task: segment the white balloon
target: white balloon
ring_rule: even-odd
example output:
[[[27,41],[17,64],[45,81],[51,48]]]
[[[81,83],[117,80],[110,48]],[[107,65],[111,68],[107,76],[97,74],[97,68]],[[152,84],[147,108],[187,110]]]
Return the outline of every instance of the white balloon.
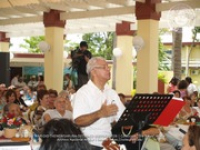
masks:
[[[133,39],[133,45],[136,50],[137,51],[138,51],[144,47],[144,42],[143,38],[139,36],[135,36]]]
[[[119,48],[114,48],[113,51],[113,55],[116,57],[121,57],[122,55],[122,50]]]
[[[41,41],[38,45],[39,49],[44,53],[50,50],[50,46],[47,42],[43,41]]]

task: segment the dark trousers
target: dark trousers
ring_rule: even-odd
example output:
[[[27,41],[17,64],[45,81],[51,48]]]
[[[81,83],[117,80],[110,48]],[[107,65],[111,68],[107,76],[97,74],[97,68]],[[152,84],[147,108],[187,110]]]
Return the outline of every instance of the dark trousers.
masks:
[[[82,87],[83,85],[87,83],[89,79],[88,76],[88,75],[78,73],[78,89]]]
[[[92,145],[91,146],[91,150],[102,150],[104,148],[96,146]]]

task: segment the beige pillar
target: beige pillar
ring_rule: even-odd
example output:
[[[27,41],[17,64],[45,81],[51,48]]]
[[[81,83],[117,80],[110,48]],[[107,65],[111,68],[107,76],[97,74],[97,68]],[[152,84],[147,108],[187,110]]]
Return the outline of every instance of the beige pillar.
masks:
[[[159,21],[161,14],[155,11],[155,7],[156,3],[160,3],[160,0],[147,0],[144,3],[136,2],[136,15],[138,22],[138,28],[137,35],[143,38],[145,43],[145,46],[138,52],[137,61],[137,85],[136,89],[137,93],[150,93],[158,91],[158,29]],[[147,10],[145,11],[140,11],[142,10]]]
[[[150,93],[158,91],[158,21],[154,20],[139,20],[138,23],[138,35],[142,37],[145,43],[145,45],[143,49],[142,49],[138,52],[137,63],[137,90],[136,88],[137,93]]]
[[[51,88],[57,90],[59,93],[62,89],[63,85],[63,71],[64,67],[63,60],[63,53],[64,47],[63,38],[64,28],[65,22],[59,20],[59,14],[60,12],[55,10],[51,10],[49,13],[45,13],[44,16],[45,32],[45,41],[50,44],[50,51],[46,52],[45,54],[44,65],[45,83],[48,89]]]
[[[6,38],[6,33],[4,32],[0,32],[0,52],[9,52],[9,48],[10,40],[9,38]]]
[[[45,71],[44,69],[45,75],[45,83],[48,88],[56,89],[59,93],[62,89],[63,85],[63,71],[64,67],[63,56],[63,44],[64,46],[63,39],[63,30],[62,28],[54,27],[49,27],[45,29],[45,39],[47,43],[49,43],[51,47],[49,51],[45,53],[45,57],[44,61],[45,61],[44,65]]]
[[[133,85],[133,72],[132,57],[133,39],[133,31],[130,30],[130,23],[128,22],[124,22],[123,20],[122,24],[117,24],[116,29],[116,33],[117,37],[116,42],[116,47],[121,49],[122,51],[122,56],[116,59],[116,90],[118,93],[122,93],[126,95],[130,95]]]

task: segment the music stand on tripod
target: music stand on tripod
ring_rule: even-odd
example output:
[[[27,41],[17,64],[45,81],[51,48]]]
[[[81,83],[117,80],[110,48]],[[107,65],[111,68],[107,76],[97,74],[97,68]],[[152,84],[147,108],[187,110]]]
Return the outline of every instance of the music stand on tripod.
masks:
[[[120,118],[116,124],[113,128],[118,128],[124,126],[134,126],[134,128],[137,128],[137,131],[139,135],[138,143],[139,145],[139,150],[140,150],[142,141],[142,136],[141,134],[144,127],[151,124],[168,125],[169,125],[176,115],[180,110],[184,104],[184,102],[180,100],[181,104],[178,104],[178,107],[175,112],[174,110],[169,111],[172,106],[175,102],[170,103],[170,100],[171,102],[173,96],[171,95],[162,95],[142,94],[136,94],[132,99],[129,104],[125,111],[123,113]],[[163,121],[163,117],[166,117],[166,114],[172,115],[168,117],[170,118],[165,118]]]

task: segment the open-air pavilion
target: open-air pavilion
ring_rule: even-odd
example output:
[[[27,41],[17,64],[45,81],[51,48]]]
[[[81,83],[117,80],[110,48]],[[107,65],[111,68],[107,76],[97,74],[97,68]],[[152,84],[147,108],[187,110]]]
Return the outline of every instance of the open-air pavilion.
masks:
[[[158,51],[158,29],[165,27],[173,27],[174,21],[177,26],[188,26],[188,18],[195,22],[193,25],[200,26],[200,19],[198,15],[200,12],[200,0],[136,0],[138,1],[130,0],[22,0],[0,0],[0,51],[5,52],[9,52],[9,38],[13,37],[28,36],[45,35],[46,42],[50,44],[51,48],[45,55],[45,61],[44,65],[45,69],[45,82],[48,88],[53,88],[59,91],[62,89],[63,69],[63,36],[72,33],[82,33],[108,31],[115,31],[117,36],[116,41],[116,47],[120,48],[123,53],[122,57],[117,59],[116,84],[116,91],[129,94],[132,88],[132,50],[134,34],[137,29],[137,35],[143,38],[145,45],[138,54],[137,61],[137,92],[144,93],[157,91]],[[185,9],[187,15],[184,14],[170,15],[173,9]],[[182,17],[186,21],[179,24],[179,17],[184,16]]]

